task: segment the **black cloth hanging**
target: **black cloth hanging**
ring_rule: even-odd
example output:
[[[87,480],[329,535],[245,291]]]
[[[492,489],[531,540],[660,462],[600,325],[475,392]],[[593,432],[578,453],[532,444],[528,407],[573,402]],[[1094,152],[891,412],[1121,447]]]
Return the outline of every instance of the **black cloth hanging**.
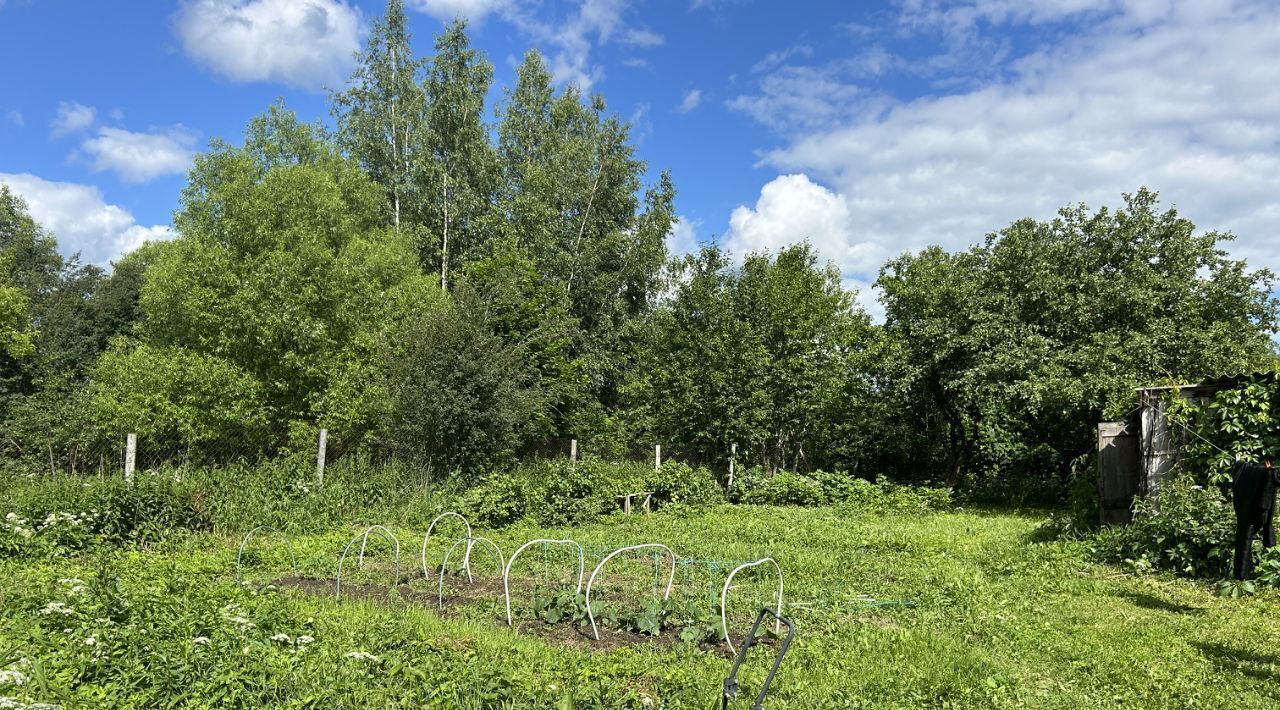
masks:
[[[1236,516],[1236,528],[1233,572],[1236,579],[1242,580],[1250,577],[1253,569],[1252,544],[1254,537],[1261,533],[1263,548],[1269,548],[1275,545],[1275,533],[1273,524],[1277,483],[1277,470],[1262,465],[1241,461],[1236,464],[1233,473],[1233,505]]]

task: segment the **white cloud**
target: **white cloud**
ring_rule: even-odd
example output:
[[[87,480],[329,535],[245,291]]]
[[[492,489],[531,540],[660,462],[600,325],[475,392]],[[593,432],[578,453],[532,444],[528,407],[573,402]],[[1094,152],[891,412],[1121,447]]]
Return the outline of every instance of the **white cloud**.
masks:
[[[760,73],[774,69],[794,57],[810,57],[814,54],[812,46],[805,44],[800,44],[785,49],[772,52],[752,66],[751,71],[755,73]]]
[[[92,168],[96,171],[115,170],[126,182],[144,182],[163,175],[185,172],[191,161],[197,134],[179,125],[164,129],[154,129],[148,132],[134,132],[118,128],[103,127],[98,130],[96,137],[85,139],[81,148],[93,157]]]
[[[702,98],[702,93],[700,89],[691,89],[686,92],[680,104],[675,110],[680,113],[687,113],[695,109],[700,105]]]
[[[621,39],[622,43],[642,47],[651,47],[661,45],[665,42],[663,36],[652,31],[643,29],[632,29],[625,33]]]
[[[82,184],[48,181],[33,175],[0,173],[0,181],[26,200],[33,218],[57,237],[61,253],[68,254],[79,251],[87,262],[103,265],[138,247],[145,241],[171,238],[174,232],[166,225],[142,226],[127,209],[106,202],[98,188]]]
[[[1167,10],[1155,13],[1139,2],[1058,2],[1034,15],[1020,3],[977,0],[944,7],[971,7],[981,21],[952,24],[982,32],[982,22],[1044,22],[1081,13],[1113,13],[1004,66],[1003,79],[987,80],[972,88],[902,101],[863,89],[855,82],[803,67],[781,67],[763,79],[759,92],[730,104],[780,131],[784,145],[764,153],[762,163],[786,174],[764,186],[755,207],[738,207],[731,216],[732,237],[744,247],[776,246],[783,240],[808,236],[824,255],[838,261],[848,278],[870,282],[884,257],[932,244],[958,250],[1022,217],[1049,218],[1062,206],[1084,201],[1094,208],[1121,203],[1121,194],[1148,185],[1203,229],[1232,230],[1240,239],[1228,248],[1255,267],[1280,267],[1280,112],[1280,63],[1273,60],[1280,41],[1280,5],[1258,2],[1153,3]],[[927,8],[938,3],[915,2],[907,5]]]
[[[88,128],[94,123],[96,116],[96,109],[92,107],[83,105],[73,101],[64,101],[59,103],[54,121],[51,126],[51,135],[58,137],[82,131]]]
[[[679,215],[676,220],[666,238],[666,248],[669,256],[673,257],[696,252],[698,248],[697,231],[702,225],[702,220]]]
[[[523,3],[512,0],[414,0],[409,4],[414,9],[441,19],[463,16],[476,20],[493,14],[511,24],[539,45],[547,57],[548,67],[555,81],[562,84],[574,84],[587,92],[605,76],[603,68],[591,60],[595,47],[613,43],[641,48],[652,47],[663,43],[663,37],[628,17],[634,0],[581,0],[571,3]],[[639,59],[630,58],[622,62],[628,66],[638,66]]]
[[[488,14],[505,10],[513,6],[511,0],[409,0],[408,5],[411,9],[427,14],[443,21],[447,21],[457,18],[465,18],[473,22],[479,22]]]
[[[9,121],[18,126],[23,126],[25,122],[23,114],[17,110],[8,110],[5,115]]]
[[[186,0],[174,16],[174,27],[188,57],[237,82],[268,81],[306,89],[315,89],[344,80],[353,64],[353,56],[361,47],[362,23],[360,11],[344,0]]]

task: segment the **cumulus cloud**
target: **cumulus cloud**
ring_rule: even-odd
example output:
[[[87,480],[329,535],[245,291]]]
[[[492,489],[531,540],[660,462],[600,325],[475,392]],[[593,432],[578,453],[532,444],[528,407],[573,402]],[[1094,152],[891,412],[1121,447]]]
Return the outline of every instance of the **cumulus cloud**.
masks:
[[[702,98],[702,93],[700,89],[693,89],[686,91],[680,104],[675,110],[679,113],[687,113],[695,109],[700,105]]]
[[[673,257],[696,252],[698,248],[697,231],[702,225],[702,220],[679,215],[666,238],[666,248],[669,256]]]
[[[96,116],[96,109],[92,107],[83,105],[73,101],[64,101],[59,103],[54,120],[51,126],[51,135],[57,137],[79,132],[89,128],[94,123]]]
[[[1007,63],[1001,77],[968,89],[902,100],[869,91],[854,80],[835,78],[832,85],[782,91],[787,80],[813,78],[803,67],[780,66],[761,80],[758,92],[732,105],[778,130],[783,144],[764,153],[762,163],[785,174],[765,185],[754,207],[737,207],[730,220],[733,238],[746,247],[775,246],[785,238],[808,236],[826,257],[838,260],[850,280],[871,281],[884,257],[933,243],[958,250],[1021,217],[1049,218],[1064,204],[1117,205],[1123,193],[1148,185],[1203,229],[1232,230],[1240,239],[1228,248],[1257,267],[1280,268],[1280,125],[1280,63],[1274,62],[1274,48],[1280,45],[1280,6],[1263,2],[1159,3],[1165,12],[1149,12],[1150,3],[1059,0],[1033,12],[1030,4],[989,0],[943,3],[919,1],[905,4],[950,32],[976,32],[993,23],[1040,23],[1087,14],[1103,18]],[[795,115],[791,123],[767,103],[780,97]],[[931,10],[965,10],[976,19],[926,14]]]
[[[457,18],[465,18],[473,22],[479,22],[490,13],[499,12],[510,8],[513,4],[510,0],[410,0],[407,4],[412,9],[432,16],[444,21],[448,21]]]
[[[276,82],[299,88],[315,90],[344,80],[352,67],[354,53],[360,49],[363,28],[361,12],[344,0],[186,0],[174,16],[174,29],[187,55],[195,61],[236,82]]]
[[[142,132],[134,132],[119,128],[106,127],[100,128],[95,136],[84,141],[81,148],[92,157],[91,167],[96,171],[115,171],[127,182],[144,182],[163,175],[185,172],[190,163],[197,134],[180,125],[173,127]]]
[[[108,204],[96,187],[74,183],[48,181],[30,174],[0,174],[0,181],[26,200],[33,218],[56,236],[62,253],[69,254],[79,251],[85,261],[104,266],[147,241],[172,238],[173,233],[168,225],[140,226],[129,211],[117,205]]]
[[[409,7],[443,20],[461,16],[475,21],[491,15],[502,18],[541,46],[547,57],[549,69],[555,81],[564,84],[574,84],[586,91],[604,78],[604,69],[592,60],[592,52],[599,46],[614,43],[643,49],[662,44],[663,37],[638,23],[631,15],[633,0],[582,0],[572,3],[523,3],[512,0],[411,0]],[[628,66],[639,66],[644,61],[633,57],[623,62]]]

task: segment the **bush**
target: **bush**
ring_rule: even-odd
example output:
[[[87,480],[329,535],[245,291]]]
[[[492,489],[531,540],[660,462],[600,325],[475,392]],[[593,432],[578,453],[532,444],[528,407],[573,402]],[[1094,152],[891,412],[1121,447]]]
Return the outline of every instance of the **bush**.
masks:
[[[1216,488],[1193,485],[1184,478],[1169,481],[1161,493],[1159,510],[1142,499],[1137,502],[1134,518],[1129,526],[1107,529],[1097,536],[1093,549],[1094,553],[1101,561],[1124,562],[1143,570],[1160,570],[1193,577],[1222,578],[1230,568],[1234,535],[1234,519],[1232,510],[1225,496]]]
[[[657,510],[669,505],[695,506],[723,502],[724,496],[715,477],[709,470],[675,462],[666,462],[659,471],[640,463],[613,463],[587,457],[572,468],[567,460],[541,461],[490,475],[484,482],[462,495],[461,511],[475,524],[490,527],[503,527],[524,519],[546,526],[576,525],[592,521],[619,509],[618,495],[643,491],[653,491],[652,507]]]
[[[4,504],[5,521],[0,530],[0,553],[11,555],[59,549],[82,550],[100,542],[120,544],[157,541],[174,530],[208,530],[212,525],[206,500],[179,476],[142,474],[131,486],[121,479],[82,481],[65,479],[51,480],[9,488]]]
[[[757,504],[815,506],[825,503],[825,496],[822,486],[816,481],[804,475],[783,471],[764,480],[762,484],[743,493],[743,502]]]
[[[835,505],[871,512],[899,512],[941,510],[949,508],[951,504],[950,494],[946,489],[897,485],[889,483],[875,483],[843,473],[819,471],[799,473],[783,471],[771,476],[759,468],[752,468],[744,471],[735,483],[729,497],[736,502],[760,504],[813,506],[820,505]]]

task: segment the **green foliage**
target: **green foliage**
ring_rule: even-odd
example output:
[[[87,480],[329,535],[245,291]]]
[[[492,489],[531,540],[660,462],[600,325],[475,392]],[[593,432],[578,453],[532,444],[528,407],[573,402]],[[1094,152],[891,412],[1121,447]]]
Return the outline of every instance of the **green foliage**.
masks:
[[[0,355],[16,361],[29,356],[35,352],[34,336],[27,313],[27,298],[19,289],[0,283]],[[4,263],[0,261],[0,268]]]
[[[38,485],[11,488],[4,500],[7,519],[0,527],[0,552],[7,554],[46,554],[87,549],[101,543],[114,544],[154,542],[179,531],[207,530],[213,525],[205,498],[194,487],[183,483],[180,475],[141,475],[132,486],[119,479],[95,482],[86,486],[77,481],[51,481]]]
[[[418,271],[413,251],[403,236],[380,228],[380,191],[356,165],[335,153],[319,128],[298,122],[292,113],[275,106],[250,124],[243,148],[216,143],[214,151],[197,157],[174,222],[180,236],[153,255],[140,296],[146,320],[138,335],[143,347],[120,344],[115,355],[99,371],[100,392],[118,393],[102,404],[115,421],[133,421],[137,427],[180,431],[185,444],[199,443],[188,436],[189,422],[164,410],[162,419],[123,396],[133,383],[128,372],[149,380],[146,391],[180,393],[192,378],[217,389],[240,428],[268,425],[280,433],[293,421],[317,422],[332,416],[346,426],[340,434],[357,440],[374,422],[359,415],[376,416],[376,392],[361,385],[375,379],[369,368],[378,332],[430,297],[429,285]],[[280,445],[280,440],[248,439],[245,446]],[[193,364],[201,371],[183,375]],[[220,433],[234,437],[235,426]]]
[[[467,474],[511,463],[515,451],[539,432],[536,427],[546,398],[534,373],[529,369],[524,348],[509,344],[486,328],[481,308],[444,300],[412,313],[396,326],[384,345],[381,359],[388,397],[388,416],[382,428],[383,437],[400,456],[443,474],[459,471]]]
[[[1258,622],[1278,609],[1276,592],[1261,583],[1247,600],[1216,596],[1209,585],[1183,579],[1120,574],[1115,567],[1090,564],[1085,544],[1028,541],[1036,520],[1020,513],[951,511],[921,516],[881,516],[834,508],[721,507],[675,521],[660,515],[605,521],[572,530],[523,529],[493,533],[504,551],[535,535],[567,535],[595,547],[633,539],[657,539],[713,559],[733,559],[768,548],[787,572],[787,611],[803,634],[789,652],[769,694],[768,707],[778,710],[867,706],[878,707],[958,706],[1167,708],[1185,705],[1267,707],[1275,691],[1267,660],[1280,641],[1276,625]],[[318,591],[238,585],[233,574],[237,537],[201,532],[119,552],[100,547],[83,554],[0,558],[0,670],[22,672],[25,684],[0,687],[0,696],[73,707],[196,705],[251,707],[649,708],[704,707],[713,700],[730,660],[695,640],[700,631],[683,625],[680,608],[664,616],[663,638],[607,633],[629,647],[606,650],[571,629],[572,617],[511,632],[500,620],[500,600],[448,601],[446,614],[436,610],[434,592],[388,603],[333,600],[331,586]],[[349,539],[354,516],[314,535],[290,535],[304,573],[332,579],[336,551]],[[766,639],[743,667],[743,691],[758,688],[776,647]],[[640,599],[611,598],[599,611],[616,616],[600,629],[617,629],[646,608]],[[737,643],[757,611],[745,579],[735,593],[742,608],[729,621]],[[692,614],[714,641],[718,619],[703,590]],[[859,592],[880,600],[914,599],[917,606],[872,606]],[[1142,674],[1097,672],[1127,664],[1142,668]],[[686,644],[671,645],[671,636],[687,631]]]
[[[93,384],[90,388],[92,419],[112,433],[134,432],[156,447],[178,445],[189,447],[196,456],[211,450],[224,450],[229,447],[250,451],[270,433],[263,385],[258,380],[232,363],[212,355],[189,351],[179,347],[159,347],[122,339],[106,352],[93,371]]]
[[[1230,570],[1234,532],[1234,516],[1229,504],[1219,489],[1194,484],[1187,476],[1178,476],[1161,488],[1159,508],[1143,500],[1136,502],[1133,520],[1128,526],[1104,530],[1094,542],[1094,553],[1104,561],[1123,562],[1139,570],[1161,570],[1193,577],[1221,578]]]
[[[759,486],[748,489],[742,494],[742,502],[761,504],[811,506],[821,505],[824,498],[824,492],[820,483],[809,477],[787,471],[782,471],[770,477],[762,477],[763,481]]]
[[[960,483],[962,472],[978,477],[1019,477],[1061,487],[1067,480],[1071,461],[1094,447],[1093,426],[1104,416],[1115,416],[1132,407],[1132,388],[1170,377],[1197,380],[1210,373],[1248,371],[1270,360],[1279,314],[1272,292],[1273,275],[1229,258],[1222,245],[1233,237],[1215,232],[1196,234],[1195,225],[1172,210],[1160,211],[1155,193],[1145,189],[1126,196],[1124,208],[1091,213],[1083,206],[1066,208],[1052,221],[1019,220],[966,252],[949,253],[934,247],[887,262],[878,281],[886,307],[885,331],[901,357],[886,361],[888,375],[907,402],[920,401],[908,410],[927,416],[912,449],[946,461],[945,480],[950,487]]]
[[[950,492],[943,488],[933,488],[918,486],[901,486],[885,482],[875,483],[838,472],[815,471],[798,473],[782,471],[770,477],[764,469],[752,468],[742,472],[731,492],[731,498],[738,502],[759,504],[808,506],[837,505],[850,510],[883,513],[921,512],[945,510],[951,507]]]
[[[673,462],[664,463],[661,470],[655,471],[652,466],[638,463],[611,463],[588,457],[572,468],[567,460],[555,460],[526,464],[505,472],[492,473],[484,482],[463,493],[460,506],[466,516],[479,524],[491,527],[503,527],[525,519],[540,525],[551,526],[582,524],[619,510],[618,495],[646,491],[654,492],[652,507],[658,510],[668,505],[699,506],[722,502],[724,497],[714,475],[707,470]]]
[[[816,253],[805,243],[777,252],[748,254],[741,268],[731,268],[729,258],[713,245],[675,265],[670,276],[674,297],[652,315],[633,380],[627,387],[641,426],[657,439],[672,442],[703,461],[727,461],[731,445],[738,444],[738,461],[776,468],[807,468],[829,464],[855,465],[868,429],[859,412],[870,391],[862,358],[872,331],[867,315],[853,303],[853,293],[842,288],[840,274],[834,265],[818,266]]]
[[[1182,456],[1180,465],[1190,472],[1200,484],[1217,486],[1225,490],[1231,481],[1232,468],[1239,459],[1258,462],[1272,458],[1280,458],[1280,384],[1274,374],[1247,376],[1237,386],[1220,390],[1209,401],[1195,401],[1183,397],[1178,390],[1171,391],[1166,412],[1169,423],[1184,441],[1180,449]]]

